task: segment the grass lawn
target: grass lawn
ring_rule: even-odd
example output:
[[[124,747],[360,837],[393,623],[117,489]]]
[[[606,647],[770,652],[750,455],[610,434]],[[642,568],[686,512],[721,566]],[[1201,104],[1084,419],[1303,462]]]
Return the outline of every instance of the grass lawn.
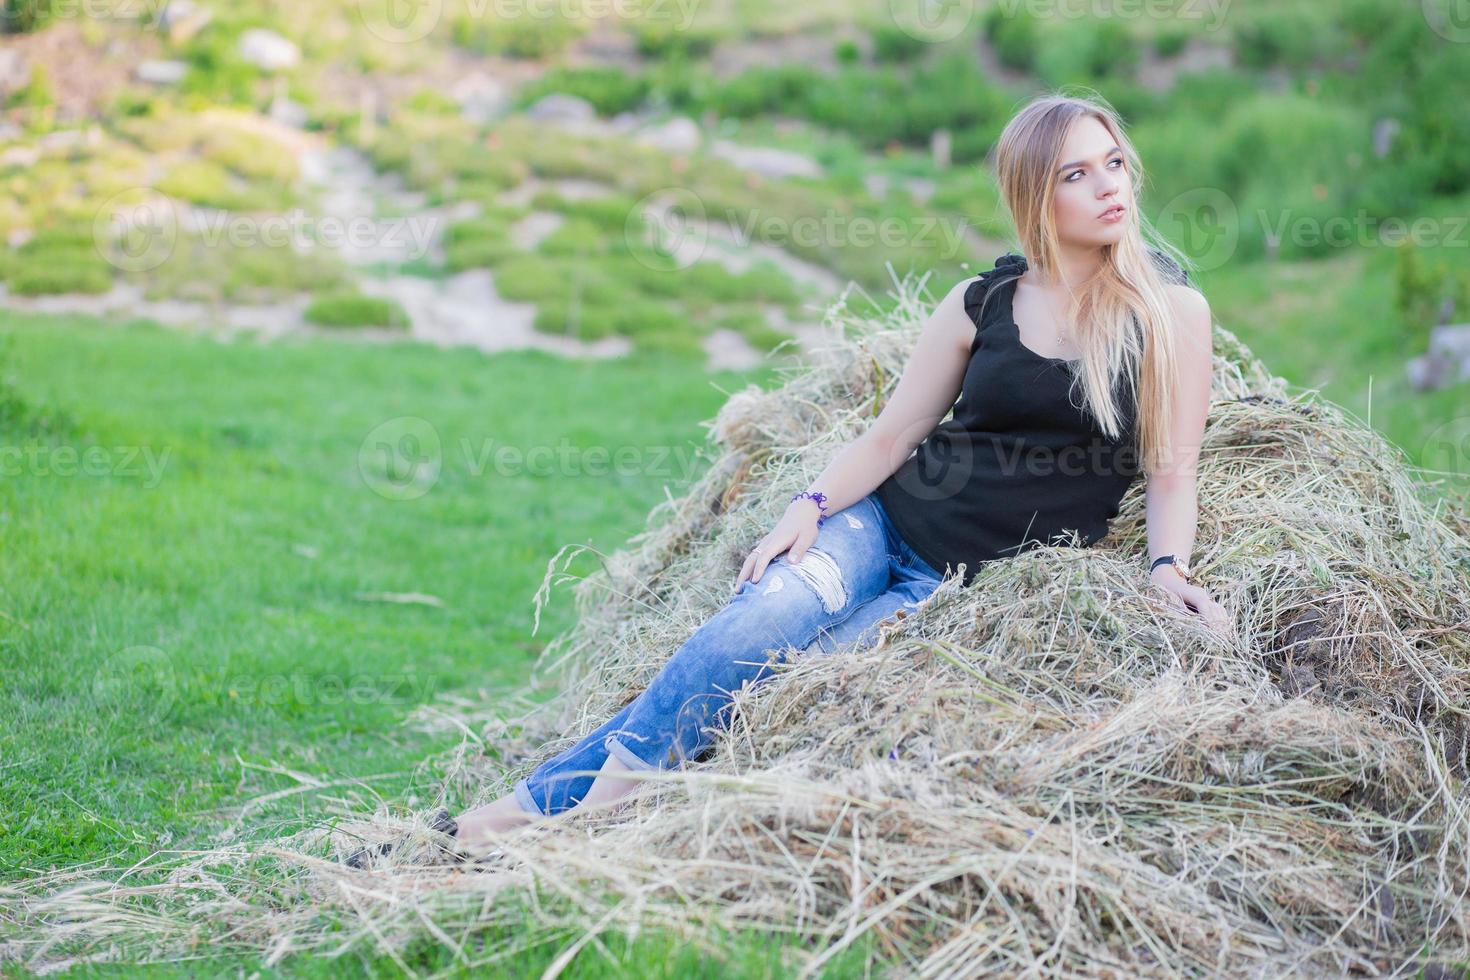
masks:
[[[418,763],[455,743],[401,727],[406,712],[445,691],[520,684],[540,646],[571,622],[569,586],[557,590],[533,639],[531,600],[551,556],[568,541],[610,551],[641,529],[649,507],[702,472],[700,425],[747,376],[713,375],[682,361],[572,362],[533,352],[495,356],[410,345],[221,342],[135,324],[3,315],[0,463],[0,717],[0,878],[14,882],[36,869],[90,862],[124,865],[160,849],[207,846],[247,800],[297,785],[285,770],[320,778],[324,786],[245,813],[239,833],[254,839],[322,815],[316,793],[428,806],[437,785]],[[630,944],[605,936],[620,965],[591,943],[572,966],[578,976],[686,976],[701,973],[700,958],[665,935],[649,934]],[[739,973],[759,977],[777,970],[769,936],[731,936]],[[286,962],[288,973],[399,973],[392,959]],[[413,482],[413,462],[434,470],[422,423],[393,423],[404,416],[424,420],[440,440],[438,480]],[[530,948],[507,964],[507,976],[542,970],[560,949]],[[363,599],[371,593],[422,593],[443,606]],[[255,966],[217,961],[180,964],[180,975]],[[426,945],[414,967],[448,968],[443,952]],[[501,445],[545,452],[545,458],[494,456]]]

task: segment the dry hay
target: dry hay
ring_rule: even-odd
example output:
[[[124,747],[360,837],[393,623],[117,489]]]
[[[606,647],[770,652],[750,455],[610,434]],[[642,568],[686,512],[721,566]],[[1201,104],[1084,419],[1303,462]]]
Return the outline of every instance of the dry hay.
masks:
[[[1235,619],[1230,636],[1219,636],[1146,590],[1143,480],[1128,492],[1109,538],[1090,549],[1042,548],[987,566],[968,589],[952,575],[916,613],[886,629],[877,644],[779,666],[780,677],[739,693],[733,721],[704,762],[659,774],[621,804],[510,834],[505,859],[470,871],[407,846],[367,873],[337,864],[345,850],[425,823],[380,809],[274,841],[191,853],[163,852],[120,885],[101,869],[57,872],[4,893],[10,956],[38,969],[74,958],[164,958],[229,947],[265,953],[362,949],[397,957],[413,943],[443,943],[462,964],[488,964],[514,950],[475,938],[498,923],[526,940],[566,942],[552,974],[602,933],[660,926],[707,946],[718,927],[760,927],[786,934],[789,966],[807,976],[863,942],[906,974],[932,976],[1378,975],[1427,960],[1470,957],[1467,795],[1470,675],[1470,522],[1423,484],[1397,448],[1313,392],[1290,394],[1231,333],[1217,326],[1214,393],[1201,463],[1195,568]],[[931,304],[921,279],[898,284],[896,312],[863,318],[841,297],[827,313],[834,347],[771,390],[736,393],[711,424],[712,467],[688,493],[654,508],[645,531],[575,584],[576,625],[547,648],[536,677],[558,685],[551,701],[447,702],[413,719],[466,732],[463,749],[444,764],[449,799],[489,799],[632,699],[685,638],[726,601],[743,556],[784,505],[879,409]],[[536,607],[567,574],[568,549],[551,561]]]

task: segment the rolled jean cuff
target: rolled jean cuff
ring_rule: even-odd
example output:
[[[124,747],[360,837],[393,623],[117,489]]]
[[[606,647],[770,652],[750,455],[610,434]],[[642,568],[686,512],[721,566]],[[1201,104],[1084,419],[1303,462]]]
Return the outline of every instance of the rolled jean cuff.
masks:
[[[631,749],[621,742],[617,735],[611,734],[604,739],[604,746],[611,755],[630,769],[634,771],[656,771],[659,767],[647,762],[633,753]]]
[[[539,816],[547,816],[536,803],[529,789],[528,780],[523,779],[514,784],[514,794],[517,801],[523,809],[529,813]]]

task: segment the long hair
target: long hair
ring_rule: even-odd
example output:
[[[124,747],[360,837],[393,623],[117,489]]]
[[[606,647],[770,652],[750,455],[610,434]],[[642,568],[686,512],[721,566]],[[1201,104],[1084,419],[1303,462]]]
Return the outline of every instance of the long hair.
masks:
[[[1121,392],[1131,392],[1136,410],[1134,438],[1146,471],[1153,471],[1151,461],[1166,459],[1169,452],[1169,408],[1178,383],[1173,312],[1165,284],[1187,282],[1188,259],[1160,236],[1140,211],[1144,171],[1116,113],[1100,98],[1047,94],[1029,101],[1006,125],[994,151],[996,176],[1002,200],[1012,217],[1026,265],[1052,277],[1061,269],[1058,239],[1051,219],[1055,185],[1053,178],[1068,130],[1076,120],[1091,115],[1105,126],[1124,155],[1133,193],[1123,236],[1114,244],[1103,246],[1098,272],[1072,290],[1067,314],[1081,352],[1071,391],[1083,390],[1083,405],[1110,439],[1120,440],[1126,421]]]

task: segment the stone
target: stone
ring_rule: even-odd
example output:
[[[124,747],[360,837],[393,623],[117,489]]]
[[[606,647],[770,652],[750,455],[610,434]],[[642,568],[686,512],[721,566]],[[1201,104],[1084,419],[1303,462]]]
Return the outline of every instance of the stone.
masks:
[[[279,96],[273,99],[269,107],[268,114],[271,119],[283,125],[296,129],[304,129],[309,121],[309,112],[305,106],[289,98]]]
[[[462,119],[477,124],[486,124],[496,120],[503,112],[509,100],[504,83],[483,72],[474,72],[456,82],[449,93],[459,106]]]
[[[13,168],[28,168],[33,166],[40,160],[41,152],[37,147],[29,145],[18,145],[6,149],[0,153],[0,169]]]
[[[26,86],[30,82],[31,68],[25,57],[19,50],[12,48],[0,48],[0,96],[5,96]]]
[[[716,139],[711,147],[711,153],[744,170],[774,179],[783,179],[791,177],[819,177],[823,174],[820,165],[810,157],[795,152],[777,148],[744,146],[725,140]]]
[[[294,69],[300,62],[300,51],[295,43],[275,32],[265,29],[256,28],[245,31],[240,37],[238,50],[242,59],[264,71],[273,72]]]
[[[213,14],[212,9],[201,7],[192,0],[170,0],[159,14],[157,25],[160,32],[176,43],[186,42],[195,35],[212,20]]]
[[[1406,365],[1407,380],[1416,391],[1433,390],[1470,379],[1470,324],[1438,325],[1432,329],[1426,353],[1412,359]]]
[[[134,70],[134,77],[139,81],[156,86],[170,86],[179,84],[187,73],[188,67],[185,62],[174,60],[148,60],[139,63]]]
[[[563,93],[551,93],[538,100],[526,109],[525,115],[534,121],[550,123],[585,123],[596,119],[596,112],[591,103],[583,98]]]
[[[691,153],[698,149],[702,141],[702,135],[698,124],[686,116],[677,116],[663,123],[649,127],[636,133],[634,138],[639,142],[652,146],[671,154],[684,154]]]

